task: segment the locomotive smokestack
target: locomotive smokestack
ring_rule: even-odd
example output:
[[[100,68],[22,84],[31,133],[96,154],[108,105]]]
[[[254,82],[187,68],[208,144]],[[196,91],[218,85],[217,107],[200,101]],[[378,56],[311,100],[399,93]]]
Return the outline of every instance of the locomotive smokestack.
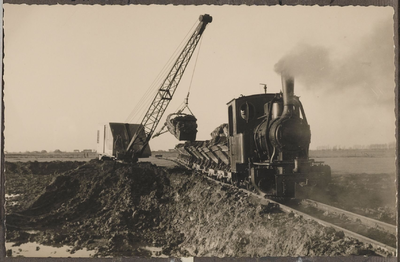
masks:
[[[294,80],[293,76],[283,72],[281,75],[282,82],[283,102],[283,106],[284,106],[283,110],[282,117],[291,116],[293,112],[294,108]]]

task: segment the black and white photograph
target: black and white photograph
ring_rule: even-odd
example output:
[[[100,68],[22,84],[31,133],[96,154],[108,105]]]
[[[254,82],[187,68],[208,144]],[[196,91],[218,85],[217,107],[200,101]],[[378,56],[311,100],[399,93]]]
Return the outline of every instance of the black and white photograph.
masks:
[[[392,261],[397,255],[396,151],[395,10],[390,6],[356,6],[280,5],[258,6],[236,5],[142,5],[138,4],[118,5],[48,5],[3,3],[4,56],[3,61],[4,148],[5,240],[5,257],[154,258],[178,258],[183,262],[192,262],[197,258],[247,258],[282,257],[306,258],[319,257],[376,257]]]

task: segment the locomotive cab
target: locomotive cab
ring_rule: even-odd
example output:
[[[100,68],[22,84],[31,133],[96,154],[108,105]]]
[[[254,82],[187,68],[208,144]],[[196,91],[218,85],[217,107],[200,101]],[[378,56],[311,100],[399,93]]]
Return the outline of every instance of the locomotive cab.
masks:
[[[230,152],[229,156],[230,160],[231,172],[241,174],[246,172],[248,164],[248,159],[255,157],[254,153],[255,147],[253,142],[254,138],[253,131],[261,122],[264,115],[264,105],[270,101],[275,97],[275,94],[260,94],[258,95],[244,96],[231,100],[228,104],[228,140]]]

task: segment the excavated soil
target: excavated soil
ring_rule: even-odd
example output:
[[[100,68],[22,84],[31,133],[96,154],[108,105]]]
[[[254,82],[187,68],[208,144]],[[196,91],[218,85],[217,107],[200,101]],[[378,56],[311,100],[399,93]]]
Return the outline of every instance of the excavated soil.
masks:
[[[6,241],[18,243],[35,242],[47,245],[66,245],[73,246],[71,253],[85,247],[96,252],[96,256],[137,256],[146,257],[155,256],[148,248],[153,246],[159,250],[155,255],[182,257],[192,256],[209,257],[319,256],[375,255],[373,248],[348,237],[332,228],[325,228],[316,223],[291,214],[282,213],[278,207],[266,200],[262,203],[247,194],[229,186],[215,183],[201,176],[178,167],[170,168],[160,168],[149,163],[140,163],[135,165],[93,160],[86,163],[72,162],[6,163],[6,194],[21,194],[12,200],[17,201],[17,205],[7,202],[7,228]]]

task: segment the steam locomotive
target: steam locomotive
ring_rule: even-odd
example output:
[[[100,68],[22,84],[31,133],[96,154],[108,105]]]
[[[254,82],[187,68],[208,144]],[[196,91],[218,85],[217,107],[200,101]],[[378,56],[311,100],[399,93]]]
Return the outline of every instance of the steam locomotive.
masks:
[[[329,182],[331,171],[329,166],[309,158],[309,147],[311,139],[311,132],[300,98],[294,95],[294,77],[282,73],[282,93],[267,93],[241,97],[231,100],[228,104],[228,123],[218,127],[211,135],[213,139],[205,141],[196,141],[183,143],[175,146],[179,153],[178,159],[182,162],[219,179],[232,183],[233,185],[246,187],[257,191],[268,196],[291,198],[295,197],[296,187],[323,184]]]

